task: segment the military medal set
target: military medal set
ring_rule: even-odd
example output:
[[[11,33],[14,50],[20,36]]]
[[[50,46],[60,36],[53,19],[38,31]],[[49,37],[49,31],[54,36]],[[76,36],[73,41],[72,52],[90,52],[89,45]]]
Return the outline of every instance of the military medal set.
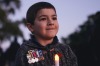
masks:
[[[28,62],[29,64],[34,63],[39,61],[44,60],[43,54],[42,50],[35,49],[33,50],[29,50],[27,56]]]

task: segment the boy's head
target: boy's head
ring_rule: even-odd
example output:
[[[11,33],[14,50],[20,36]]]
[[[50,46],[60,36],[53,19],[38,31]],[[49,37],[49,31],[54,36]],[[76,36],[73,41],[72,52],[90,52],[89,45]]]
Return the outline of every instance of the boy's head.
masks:
[[[56,13],[56,11],[55,7],[51,4],[47,2],[40,2],[33,4],[28,10],[26,15],[26,19],[28,23],[34,24],[34,21],[39,10],[46,8],[51,8],[55,10]]]
[[[37,37],[35,38],[42,39],[47,39],[45,40],[50,39],[51,39],[55,37],[58,31],[59,25],[58,24],[56,11],[53,5],[49,3],[45,2],[40,2],[36,3],[33,5],[28,9],[26,17],[27,21],[27,26],[29,30],[33,33],[35,33],[33,34]]]

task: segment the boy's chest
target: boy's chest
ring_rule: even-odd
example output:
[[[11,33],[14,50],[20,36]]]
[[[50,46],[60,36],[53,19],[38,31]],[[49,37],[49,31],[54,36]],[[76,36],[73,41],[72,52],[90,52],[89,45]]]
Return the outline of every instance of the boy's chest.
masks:
[[[58,54],[60,59],[59,62],[61,65],[62,59],[65,60],[63,59],[64,57],[61,51],[57,51],[53,48],[51,49],[50,50],[50,51],[41,50],[37,49],[28,50],[27,54],[26,55],[28,64],[30,65],[28,66],[54,66],[55,64],[55,54]]]

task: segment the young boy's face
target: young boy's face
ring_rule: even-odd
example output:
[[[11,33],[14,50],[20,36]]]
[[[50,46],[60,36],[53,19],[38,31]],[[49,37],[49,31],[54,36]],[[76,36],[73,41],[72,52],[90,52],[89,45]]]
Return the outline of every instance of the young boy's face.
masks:
[[[47,8],[39,10],[35,19],[33,27],[34,35],[39,38],[46,39],[51,39],[55,37],[58,31],[59,25],[58,26],[57,16],[54,10],[55,9],[50,8]]]

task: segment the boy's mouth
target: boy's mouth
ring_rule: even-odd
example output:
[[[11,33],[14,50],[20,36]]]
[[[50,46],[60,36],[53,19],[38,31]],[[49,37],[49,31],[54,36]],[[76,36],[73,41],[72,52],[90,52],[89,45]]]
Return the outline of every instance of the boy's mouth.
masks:
[[[54,28],[48,28],[45,30],[54,30]]]

